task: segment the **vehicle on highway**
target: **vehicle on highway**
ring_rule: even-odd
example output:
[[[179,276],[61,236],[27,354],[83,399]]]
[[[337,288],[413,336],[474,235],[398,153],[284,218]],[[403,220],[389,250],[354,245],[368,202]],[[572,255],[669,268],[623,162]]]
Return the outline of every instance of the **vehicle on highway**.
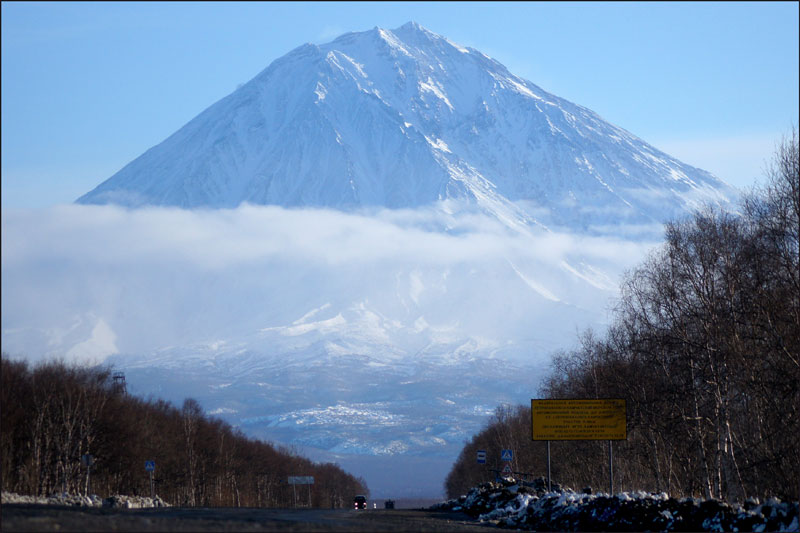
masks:
[[[385,500],[384,505],[385,509],[393,509],[395,508],[395,504],[394,500],[388,499],[390,500]]]
[[[366,509],[367,507],[367,500],[365,496],[361,495],[357,495],[354,499],[354,509],[358,510],[359,509]]]

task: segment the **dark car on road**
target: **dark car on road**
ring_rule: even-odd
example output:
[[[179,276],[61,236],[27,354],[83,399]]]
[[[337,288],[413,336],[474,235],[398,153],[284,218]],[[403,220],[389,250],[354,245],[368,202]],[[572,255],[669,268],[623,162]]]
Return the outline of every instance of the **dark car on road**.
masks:
[[[385,500],[384,505],[386,510],[387,509],[393,509],[395,508],[395,504],[394,500],[388,499],[390,500]]]
[[[354,499],[354,509],[366,509],[367,507],[367,500],[365,496],[361,495],[357,495]]]

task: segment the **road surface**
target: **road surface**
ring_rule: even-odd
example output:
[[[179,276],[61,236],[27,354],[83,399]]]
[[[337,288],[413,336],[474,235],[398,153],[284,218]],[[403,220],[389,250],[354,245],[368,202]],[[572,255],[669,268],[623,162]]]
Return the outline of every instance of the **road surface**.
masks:
[[[0,510],[3,532],[44,531],[74,531],[78,532],[107,531],[129,532],[152,531],[177,532],[207,532],[240,531],[250,532],[279,531],[283,532],[302,531],[322,532],[357,531],[485,531],[496,528],[487,524],[480,524],[461,513],[446,511],[412,510],[312,510],[233,508],[184,508],[122,509],[73,507],[21,504],[4,504]]]

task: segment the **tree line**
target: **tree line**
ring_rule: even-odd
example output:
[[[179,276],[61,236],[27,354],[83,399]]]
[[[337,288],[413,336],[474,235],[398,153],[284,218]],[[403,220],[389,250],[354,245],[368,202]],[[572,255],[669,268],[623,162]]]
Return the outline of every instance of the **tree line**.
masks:
[[[119,494],[149,496],[151,492],[149,472],[145,471],[145,461],[155,461],[154,479],[155,493],[172,505],[203,506],[290,507],[296,504],[328,508],[349,507],[355,494],[368,494],[366,483],[331,463],[315,463],[286,448],[250,438],[220,419],[206,416],[197,401],[187,398],[180,409],[162,400],[145,400],[127,394],[113,383],[111,368],[89,368],[57,361],[44,362],[31,367],[27,362],[11,360],[4,354],[2,361],[2,373],[0,438],[2,490],[25,494],[46,496],[55,492],[107,495]],[[288,476],[314,476],[314,484],[309,487],[288,485]],[[87,468],[84,456],[92,455],[92,464]]]
[[[795,128],[778,146],[765,174],[765,185],[744,196],[737,214],[706,207],[665,225],[665,242],[642,263],[624,276],[612,324],[602,336],[588,330],[579,336],[578,348],[553,354],[550,371],[538,393],[540,398],[626,398],[627,404],[628,440],[613,443],[615,484],[621,490],[665,491],[674,496],[700,496],[742,501],[749,497],[775,496],[796,501],[800,495],[800,281],[800,187],[797,132]],[[545,472],[546,442],[532,442],[530,406],[500,407],[485,429],[468,441],[445,481],[445,490],[451,498],[465,493],[468,488],[494,475],[476,464],[475,454],[480,448],[497,458],[502,448],[515,449],[514,470],[540,475]],[[552,478],[577,489],[587,485],[608,490],[608,443],[599,441],[551,442]]]

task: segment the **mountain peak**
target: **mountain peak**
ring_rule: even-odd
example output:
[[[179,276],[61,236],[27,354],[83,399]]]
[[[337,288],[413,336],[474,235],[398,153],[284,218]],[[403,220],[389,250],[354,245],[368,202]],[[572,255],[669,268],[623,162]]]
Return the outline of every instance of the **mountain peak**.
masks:
[[[405,24],[393,30],[392,33],[398,38],[404,42],[418,46],[423,47],[432,43],[447,43],[460,49],[460,47],[443,36],[433,32],[413,21]]]
[[[398,29],[404,30],[408,30],[423,31],[428,32],[428,30],[421,26],[421,25],[414,21],[410,21],[400,26]]]
[[[234,207],[243,202],[289,206],[321,206],[343,209],[367,206],[397,208],[416,207],[450,199],[461,200],[522,227],[541,217],[554,223],[583,227],[639,221],[659,222],[708,201],[725,204],[736,195],[734,190],[708,173],[680,162],[584,108],[548,93],[482,54],[459,46],[411,21],[394,30],[381,29],[345,34],[325,45],[304,44],[274,62],[257,77],[257,84],[249,84],[216,103],[163,142],[141,156],[77,201],[81,203],[120,203],[132,206],[150,204],[189,207]]]
[[[431,31],[414,21],[409,21],[396,29],[395,32],[410,33],[417,33],[428,36],[433,37],[437,37],[441,38],[441,36]]]

